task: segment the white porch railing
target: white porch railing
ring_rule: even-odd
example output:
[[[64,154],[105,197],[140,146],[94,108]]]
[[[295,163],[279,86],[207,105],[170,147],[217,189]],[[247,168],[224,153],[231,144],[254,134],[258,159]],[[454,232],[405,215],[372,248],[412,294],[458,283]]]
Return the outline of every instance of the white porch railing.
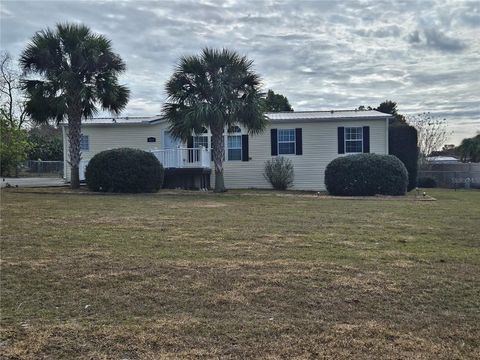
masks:
[[[211,157],[210,150],[203,147],[195,148],[184,148],[180,147],[173,149],[153,150],[151,151],[158,159],[164,168],[210,168]]]

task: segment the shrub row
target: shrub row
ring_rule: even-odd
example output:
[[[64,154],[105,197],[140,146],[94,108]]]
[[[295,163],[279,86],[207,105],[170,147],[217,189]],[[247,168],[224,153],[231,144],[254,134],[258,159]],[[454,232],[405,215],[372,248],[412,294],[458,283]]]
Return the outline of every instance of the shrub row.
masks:
[[[331,195],[370,196],[377,194],[392,195],[404,195],[406,191],[408,182],[408,173],[404,165],[399,159],[391,155],[360,154],[335,158],[327,167],[325,173],[325,185]],[[164,170],[162,166],[154,155],[145,151],[127,148],[119,148],[98,153],[90,161],[86,169],[85,177],[87,185],[91,191],[136,193],[141,192],[154,192],[159,190],[163,184]],[[284,157],[277,157],[265,163],[264,176],[272,185],[274,189],[284,190],[293,185],[294,173],[294,168],[291,160]]]

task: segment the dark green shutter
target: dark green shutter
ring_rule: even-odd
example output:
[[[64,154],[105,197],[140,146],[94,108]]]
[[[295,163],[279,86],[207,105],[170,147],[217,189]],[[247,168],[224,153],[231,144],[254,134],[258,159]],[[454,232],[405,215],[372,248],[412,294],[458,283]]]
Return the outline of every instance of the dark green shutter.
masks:
[[[363,153],[369,153],[370,151],[370,137],[369,126],[364,126],[363,129]]]
[[[344,127],[338,127],[337,130],[337,134],[338,150],[338,154],[343,154],[345,153],[344,144],[344,137],[345,133],[344,131]]]
[[[193,148],[193,136],[189,136],[191,137],[188,137],[187,142],[187,148]]]
[[[302,132],[302,128],[297,128],[295,129],[296,141],[296,155],[302,155],[303,153],[303,147]]]
[[[248,161],[249,159],[249,136],[247,135],[242,135],[242,161]]]
[[[278,151],[277,136],[277,129],[271,129],[271,155],[274,156],[278,155]]]

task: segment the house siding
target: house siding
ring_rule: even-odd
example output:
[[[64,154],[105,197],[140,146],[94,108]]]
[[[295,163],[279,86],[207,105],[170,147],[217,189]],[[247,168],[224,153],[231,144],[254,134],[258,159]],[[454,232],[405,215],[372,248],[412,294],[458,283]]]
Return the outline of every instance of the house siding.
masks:
[[[337,127],[342,126],[347,127],[370,126],[370,153],[388,154],[388,146],[386,142],[387,126],[387,121],[383,119],[375,120],[333,121],[317,123],[300,123],[270,124],[266,130],[260,135],[250,136],[250,149],[249,156],[251,160],[247,162],[235,161],[226,161],[224,165],[224,172],[225,184],[227,188],[271,188],[271,185],[263,177],[265,162],[276,156],[271,156],[270,128],[287,129],[302,128],[303,155],[279,155],[291,159],[294,167],[294,175],[293,190],[314,190],[318,191],[325,190],[324,179],[324,171],[329,162],[338,156],[342,156],[346,154],[338,154],[337,137]],[[210,182],[214,185],[214,175]]]
[[[165,128],[165,124],[136,125],[125,125],[96,126],[82,126],[81,130],[81,134],[89,136],[89,151],[82,151],[81,158],[84,162],[89,160],[96,154],[102,151],[116,148],[127,147],[148,151],[161,148],[163,139],[162,132]],[[67,139],[68,135],[68,128],[66,128],[64,140],[65,146],[65,158],[68,159],[69,148]],[[66,166],[65,177],[67,181],[70,181],[70,166]],[[155,137],[157,142],[148,143],[147,140],[148,137]]]
[[[270,132],[271,128],[280,129],[289,129],[302,128],[303,155],[282,155],[292,160],[295,174],[293,189],[298,190],[313,190],[320,191],[325,189],[324,180],[324,171],[329,162],[339,156],[344,156],[349,154],[338,154],[337,131],[338,126],[349,127],[369,126],[370,132],[370,153],[388,154],[388,122],[385,117],[368,120],[338,120],[315,122],[305,122],[275,123],[269,124],[263,133],[258,135],[249,135],[249,161],[224,161],[224,172],[225,184],[227,188],[271,188],[270,184],[263,177],[265,162],[272,158]],[[90,150],[82,152],[82,161],[88,160],[100,151],[122,147],[130,147],[148,151],[162,148],[163,132],[166,127],[165,123],[146,125],[130,125],[82,126],[82,134],[89,136]],[[153,143],[147,143],[147,137],[156,137],[157,141]],[[66,166],[66,180],[70,181],[70,168]],[[211,183],[214,187],[214,174],[212,170]],[[65,149],[68,159],[68,144]],[[244,128],[241,133],[246,133]]]

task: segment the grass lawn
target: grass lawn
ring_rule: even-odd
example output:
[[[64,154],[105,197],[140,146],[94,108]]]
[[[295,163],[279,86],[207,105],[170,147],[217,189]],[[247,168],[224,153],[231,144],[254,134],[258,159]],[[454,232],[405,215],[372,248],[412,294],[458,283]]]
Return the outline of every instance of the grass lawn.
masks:
[[[320,199],[306,196],[278,196],[272,192],[230,192],[224,195],[197,193],[162,193],[147,195],[80,195],[61,190],[6,189],[1,194],[1,313],[0,358],[75,358],[98,359],[214,358],[441,359],[480,359],[480,191],[429,190],[438,201],[402,201]]]

